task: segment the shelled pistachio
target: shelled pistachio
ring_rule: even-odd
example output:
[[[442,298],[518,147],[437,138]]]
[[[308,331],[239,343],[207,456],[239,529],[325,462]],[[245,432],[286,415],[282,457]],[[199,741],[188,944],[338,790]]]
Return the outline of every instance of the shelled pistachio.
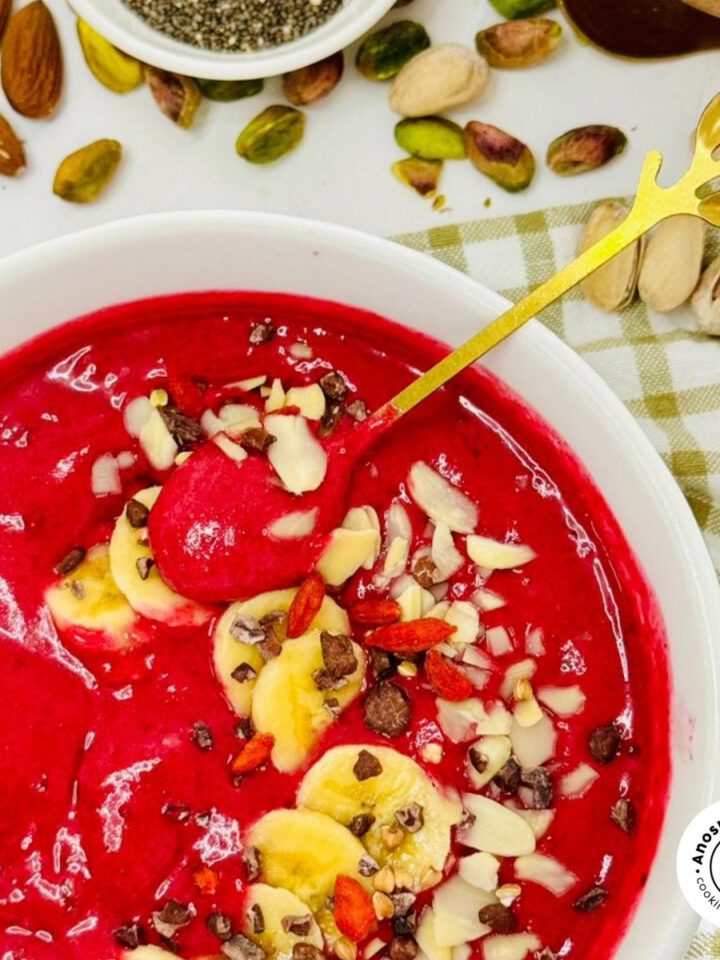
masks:
[[[300,110],[283,105],[271,105],[255,117],[241,132],[236,141],[236,149],[238,154],[250,163],[263,164],[275,161],[295,148],[302,141],[305,125],[305,116]]]
[[[219,102],[230,102],[254,96],[262,92],[264,85],[264,80],[260,79],[238,80],[220,80],[197,78],[195,81],[202,96],[209,100]]]
[[[311,104],[328,96],[335,88],[341,80],[344,69],[344,54],[340,51],[322,60],[305,67],[286,73],[283,78],[283,91],[287,99],[295,106],[302,106]]]
[[[413,21],[403,20],[393,23],[369,35],[359,47],[356,58],[356,66],[360,73],[370,80],[383,81],[391,79],[397,75],[406,63],[419,53],[429,47],[431,42],[426,30],[422,25]]]
[[[197,109],[201,100],[201,93],[194,79],[150,66],[144,65],[144,74],[156,103],[164,114],[181,128],[188,129],[193,125]]]
[[[112,92],[123,94],[136,89],[143,81],[142,66],[139,61],[119,50],[81,18],[77,20],[77,33],[85,60],[90,70],[99,82]]]
[[[623,151],[627,143],[626,135],[616,127],[605,125],[588,125],[568,131],[551,142],[547,152],[547,163],[551,170],[561,176],[573,176],[601,167]]]
[[[555,0],[490,0],[491,4],[500,15],[508,19],[512,19],[532,17],[552,9],[556,6]]]
[[[662,221],[650,235],[647,241],[638,281],[638,292],[641,298],[649,307],[657,312],[668,312],[684,304],[690,297],[698,284],[701,272],[706,232],[706,224],[696,217],[681,215]]]
[[[101,139],[85,146],[66,157],[59,166],[54,179],[53,192],[64,200],[77,203],[88,203],[94,201],[109,184],[115,173],[122,156],[122,146],[118,141],[111,139]]]
[[[494,126],[476,121],[472,121],[466,125],[464,132],[467,153],[475,168],[492,179],[505,190],[512,192],[520,191],[528,187],[533,178],[535,170],[535,162],[533,154],[527,146],[515,137]]]
[[[443,162],[439,160],[426,160],[415,157],[409,157],[393,163],[392,172],[400,181],[413,189],[422,196],[432,196],[436,193],[443,166]]]
[[[412,156],[427,160],[464,159],[467,155],[462,128],[455,123],[444,118],[431,116],[419,118],[406,118],[398,122],[395,127],[395,139],[399,146]]]
[[[478,51],[487,61],[491,67],[506,69],[518,69],[540,64],[554,53],[562,37],[562,28],[560,24],[548,18],[530,18],[525,20],[507,21],[480,31],[476,34],[476,46]]]
[[[602,311],[609,312],[620,310],[634,299],[645,239],[641,238],[611,259],[582,282],[582,289],[587,299]],[[617,227],[625,220],[629,212],[627,205],[610,199],[601,203],[594,209],[584,229],[579,246],[579,254],[583,253]]]

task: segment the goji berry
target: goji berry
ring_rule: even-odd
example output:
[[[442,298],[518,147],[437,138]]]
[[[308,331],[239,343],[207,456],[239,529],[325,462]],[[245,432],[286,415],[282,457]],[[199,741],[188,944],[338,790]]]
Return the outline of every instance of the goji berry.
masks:
[[[288,612],[287,631],[287,637],[292,638],[300,636],[306,632],[319,611],[325,597],[325,584],[320,575],[316,571],[302,583],[294,597]]]
[[[169,375],[168,392],[173,402],[182,413],[193,418],[198,418],[202,413],[205,406],[203,391],[197,382],[190,377]]]
[[[447,639],[455,632],[456,627],[442,620],[434,618],[425,618],[411,621],[395,623],[382,627],[375,631],[366,638],[366,644],[391,652],[405,652],[410,653],[426,651]]]
[[[193,870],[193,881],[201,894],[208,896],[212,896],[216,893],[219,879],[218,874],[208,866],[204,865]]]
[[[453,664],[437,650],[430,650],[425,659],[425,670],[427,678],[436,694],[443,699],[453,701],[460,701],[470,698],[474,692],[474,687],[466,674],[460,668]]]
[[[351,620],[360,625],[375,626],[380,626],[394,623],[399,620],[401,613],[400,605],[396,601],[376,598],[370,598],[355,602],[350,606],[348,611]]]
[[[335,882],[334,891],[334,915],[337,926],[341,933],[356,942],[363,940],[369,933],[375,923],[375,913],[370,896],[361,884],[354,878],[344,875],[338,875]]]
[[[244,774],[256,769],[268,760],[274,744],[274,738],[273,734],[255,733],[245,744],[241,751],[233,760],[231,764],[231,770],[234,775]]]

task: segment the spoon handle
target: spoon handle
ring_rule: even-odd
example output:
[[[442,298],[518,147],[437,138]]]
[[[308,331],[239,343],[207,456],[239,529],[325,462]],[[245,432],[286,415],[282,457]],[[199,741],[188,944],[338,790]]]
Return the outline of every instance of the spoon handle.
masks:
[[[543,283],[487,326],[396,395],[384,408],[387,416],[388,406],[396,416],[407,412],[444,384],[478,359],[613,257],[635,241],[666,214],[655,219],[650,211],[635,208],[625,221],[551,278]]]

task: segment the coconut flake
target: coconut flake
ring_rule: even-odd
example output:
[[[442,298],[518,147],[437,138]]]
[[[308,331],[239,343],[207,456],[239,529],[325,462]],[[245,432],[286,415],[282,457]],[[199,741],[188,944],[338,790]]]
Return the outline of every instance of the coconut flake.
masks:
[[[96,497],[100,497],[122,493],[122,488],[118,464],[116,458],[110,454],[104,454],[97,458],[91,466],[91,490]]]
[[[290,345],[289,350],[290,355],[295,359],[302,360],[310,360],[314,356],[313,351],[309,344],[297,341]]]
[[[306,419],[302,416],[282,415],[275,414],[265,417],[265,429],[276,438],[268,449],[268,457],[274,469],[289,491],[296,494],[316,490],[324,480],[327,468],[327,454],[310,430]]]
[[[528,563],[536,557],[536,553],[527,545],[512,543],[505,543],[477,535],[473,535],[466,538],[466,547],[469,556],[478,566],[492,570],[501,569],[513,569]]]
[[[478,513],[476,505],[456,487],[425,463],[419,460],[411,468],[408,479],[408,489],[413,499],[429,518],[436,523],[444,522],[451,531],[461,533],[470,533],[477,525]]]

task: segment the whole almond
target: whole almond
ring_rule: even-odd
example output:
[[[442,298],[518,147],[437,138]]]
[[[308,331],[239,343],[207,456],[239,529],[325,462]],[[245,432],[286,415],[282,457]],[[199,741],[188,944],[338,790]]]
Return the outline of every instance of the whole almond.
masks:
[[[22,144],[8,121],[0,113],[0,175],[12,177],[23,170],[26,165],[25,153]]]
[[[6,95],[13,108],[23,115],[32,118],[45,118],[55,110],[61,96],[63,80],[63,63],[61,45],[53,17],[42,0],[34,0],[30,4],[20,9],[10,18],[2,45],[1,82]]]
[[[8,20],[12,3],[12,0],[0,0],[0,37],[1,39]]]

